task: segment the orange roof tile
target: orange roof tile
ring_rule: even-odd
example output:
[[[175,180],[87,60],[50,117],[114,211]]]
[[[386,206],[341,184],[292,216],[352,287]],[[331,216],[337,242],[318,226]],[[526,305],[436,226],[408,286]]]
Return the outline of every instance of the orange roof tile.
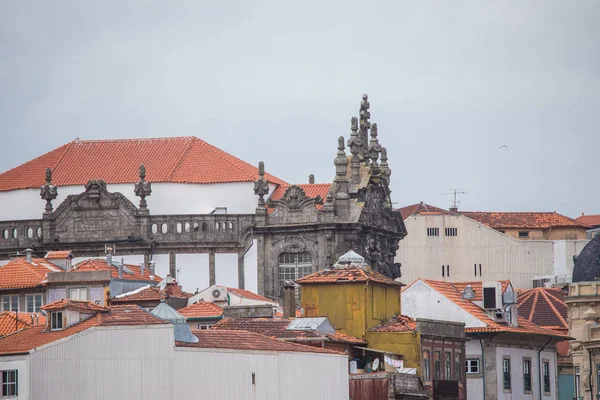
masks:
[[[238,296],[248,299],[267,302],[274,303],[274,301],[259,295],[255,293],[248,290],[236,288],[226,287],[227,291],[235,294]]]
[[[259,176],[257,168],[195,137],[169,137],[159,138],[106,140],[79,140],[68,143],[39,157],[6,172],[0,174],[0,191],[4,191],[27,188],[37,188],[44,183],[46,167],[53,170],[53,184],[57,186],[84,185],[91,179],[101,179],[110,184],[123,183],[136,183],[139,179],[139,165],[145,164],[147,172],[147,180],[151,182],[171,182],[199,184],[233,182],[252,182]],[[270,182],[276,184],[286,184],[283,180],[266,173],[265,178]]]
[[[471,301],[483,301],[483,281],[467,281],[465,282],[451,282],[452,286],[461,293],[463,293],[466,286],[470,285],[473,289],[475,297]],[[509,280],[500,280],[502,293],[505,293],[511,284]]]
[[[111,298],[111,304],[126,303],[132,303],[146,301],[159,301],[169,297],[173,297],[185,299],[189,298],[190,294],[183,292],[179,286],[174,283],[172,284],[168,284],[165,288],[161,289],[157,286],[148,285],[126,293]]]
[[[460,214],[477,221],[494,229],[544,229],[562,227],[577,227],[586,228],[587,226],[570,218],[555,212],[460,212]]]
[[[369,330],[371,332],[411,332],[416,330],[416,321],[408,316],[398,315],[390,320],[383,323]]]
[[[202,318],[212,318],[221,317],[223,314],[223,309],[215,304],[210,302],[200,301],[199,302],[177,310],[179,313],[189,319]]]
[[[122,278],[119,278],[118,271],[118,267],[114,265],[109,266],[105,259],[89,259],[80,262],[73,267],[72,271],[78,272],[95,271],[102,271],[111,270],[111,277],[114,279],[135,280],[160,282],[162,278],[154,274],[154,279],[150,279],[150,271],[146,268],[142,277],[141,272],[141,267],[137,265],[124,264],[126,268],[132,271],[132,275],[124,271]]]
[[[47,282],[47,274],[53,272],[63,272],[63,270],[50,262],[42,258],[33,258],[32,262],[28,262],[25,257],[19,257],[13,259],[6,264],[0,267],[0,289],[14,289],[31,288],[44,286]]]
[[[49,251],[44,258],[47,259],[65,259],[70,257],[73,258],[73,255],[71,250],[66,250],[64,251]]]
[[[422,214],[433,215],[437,214],[440,215],[452,215],[449,211],[433,206],[421,202],[419,203],[403,207],[396,210],[396,211],[400,211],[403,220],[405,220],[412,215],[418,215]]]
[[[468,333],[494,333],[505,332],[542,335],[569,338],[567,334],[551,330],[545,329],[534,324],[522,317],[518,317],[518,326],[499,323],[486,314],[484,310],[471,301],[463,299],[461,293],[454,287],[452,283],[447,282],[422,279],[418,279],[437,291],[485,324],[485,327],[471,327],[464,329]],[[416,281],[411,284],[412,286]]]
[[[320,196],[324,201],[331,187],[331,183],[323,183],[319,184],[300,184],[296,185],[303,189],[307,197],[314,198]],[[286,185],[279,185],[272,193],[270,197],[271,200],[278,200],[282,198],[286,191],[291,185],[284,184]],[[315,206],[318,210],[322,208],[323,204],[318,204]],[[269,213],[273,212],[276,209],[267,207]]]
[[[169,322],[160,319],[134,305],[123,305],[121,306],[112,306],[108,312],[100,312],[93,316],[81,322],[77,323],[62,330],[48,331],[45,325],[39,325],[31,327],[9,335],[0,340],[0,355],[17,354],[25,353],[36,348],[70,336],[96,326],[113,326],[168,324]]]
[[[564,300],[565,295],[560,289],[548,288],[540,288],[542,287],[519,292],[518,297],[518,309],[519,315],[531,322],[541,327],[566,332],[569,328],[567,320],[567,306]]]
[[[300,284],[327,283],[342,283],[365,282],[369,281],[391,285],[403,286],[403,284],[367,267],[368,268],[354,267],[349,267],[345,268],[334,268],[318,271],[298,279],[296,282]]]
[[[40,308],[45,311],[53,311],[67,309],[71,309],[83,312],[107,312],[108,308],[99,305],[88,301],[80,300],[62,299],[43,306]]]
[[[17,313],[9,311],[5,311],[0,314],[0,337],[10,334],[22,329],[30,327],[34,325],[46,325],[46,318],[43,314],[37,313],[37,319],[34,321],[38,323],[32,323],[32,317],[33,313],[27,313],[23,312]]]
[[[340,355],[340,353],[334,351],[316,347],[282,341],[275,339],[256,333],[244,330],[215,330],[214,327],[209,330],[192,330],[193,334],[200,340],[196,343],[191,343],[175,342],[178,347],[214,348],[244,350],[274,351],[277,352],[300,352],[330,354]]]
[[[583,215],[575,219],[577,222],[590,227],[596,227],[600,226],[600,214],[594,215],[587,215],[581,214]]]

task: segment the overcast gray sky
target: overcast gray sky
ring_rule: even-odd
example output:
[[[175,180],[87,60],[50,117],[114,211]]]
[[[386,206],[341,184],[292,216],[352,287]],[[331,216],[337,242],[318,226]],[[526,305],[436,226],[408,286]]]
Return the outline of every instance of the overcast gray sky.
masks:
[[[0,132],[2,139],[0,170],[4,171],[76,138],[91,139],[194,135],[253,164],[264,159],[268,171],[291,183],[306,182],[310,172],[321,182],[332,180],[338,135],[348,135],[351,116],[357,115],[362,93],[370,95],[372,121],[378,123],[381,143],[388,148],[392,175],[393,200],[400,206],[421,201],[448,208],[446,189],[458,187],[468,191],[459,208],[473,210],[522,211],[556,211],[572,216],[600,211],[598,167],[600,104],[600,3],[596,1],[363,1],[141,1],[57,2],[3,0],[0,5]]]

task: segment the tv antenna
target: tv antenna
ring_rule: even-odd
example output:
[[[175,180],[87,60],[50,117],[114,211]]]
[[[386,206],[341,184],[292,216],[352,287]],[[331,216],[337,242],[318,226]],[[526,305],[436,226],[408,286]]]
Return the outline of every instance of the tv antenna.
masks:
[[[465,195],[467,194],[466,190],[460,189],[454,188],[456,189],[446,189],[449,191],[445,193],[442,193],[442,195],[451,195],[454,197],[451,201],[452,207],[450,208],[457,210],[458,210],[458,205],[460,202],[460,200],[457,200],[457,195]]]

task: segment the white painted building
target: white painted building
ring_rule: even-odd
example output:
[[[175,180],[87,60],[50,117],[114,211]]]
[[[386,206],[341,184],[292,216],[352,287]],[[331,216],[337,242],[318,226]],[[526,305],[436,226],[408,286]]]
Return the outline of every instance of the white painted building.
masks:
[[[214,303],[221,307],[230,306],[243,306],[266,305],[270,305],[274,307],[278,307],[278,303],[263,296],[261,296],[248,290],[240,289],[232,287],[228,287],[219,285],[213,285],[195,294],[188,299],[188,306],[192,305],[198,302],[202,301]]]
[[[180,399],[193,398],[224,399],[322,399],[347,400],[349,396],[348,361],[346,356],[326,350],[282,342],[249,332],[232,331],[226,332],[198,331],[194,333],[199,340],[195,343],[175,342],[174,325],[158,319],[136,306],[118,306],[109,311],[100,311],[89,319],[71,324],[66,320],[64,330],[56,329],[51,332],[44,332],[42,327],[23,330],[0,340],[0,371],[9,379],[4,386],[9,391],[17,391],[11,398],[26,400]],[[58,309],[50,307],[50,315]]]
[[[587,240],[522,240],[514,238],[467,217],[429,206],[433,210],[413,213],[404,219],[408,235],[400,242],[395,261],[402,264],[402,281],[410,282],[419,278],[441,280],[450,282],[467,281],[491,281],[509,279],[515,288],[522,289],[532,288],[536,279],[540,285],[543,278],[552,283],[561,283],[570,282],[574,263],[574,258],[588,242]]]
[[[557,360],[555,345],[558,341],[564,340],[565,336],[557,332],[543,329],[522,318],[517,316],[516,297],[509,284],[502,282],[485,282],[480,285],[453,284],[448,282],[419,279],[404,289],[401,296],[403,314],[413,318],[423,318],[465,323],[466,336],[470,339],[466,346],[465,367],[467,382],[467,396],[471,399],[545,399],[549,400],[558,399]]]

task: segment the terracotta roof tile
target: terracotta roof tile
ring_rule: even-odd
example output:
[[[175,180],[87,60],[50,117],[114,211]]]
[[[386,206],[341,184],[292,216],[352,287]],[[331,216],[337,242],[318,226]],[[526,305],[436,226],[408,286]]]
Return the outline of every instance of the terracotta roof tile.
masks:
[[[54,311],[58,310],[69,309],[76,310],[82,312],[107,312],[108,308],[99,305],[91,302],[80,300],[62,299],[43,306],[40,308],[45,311]]]
[[[66,250],[64,251],[49,251],[44,258],[47,259],[65,259],[69,257],[73,257],[72,252],[71,250]]]
[[[30,313],[23,312],[17,313],[9,311],[5,311],[0,314],[0,337],[10,334],[22,329],[30,327],[34,325],[46,325],[46,318],[43,314],[37,313],[37,319],[33,320],[38,323],[33,324],[31,316],[34,314]]]
[[[0,267],[0,289],[31,288],[44,286],[47,282],[47,274],[53,272],[62,272],[63,270],[50,262],[42,258],[33,258],[32,262],[28,262],[25,257],[19,257],[13,259],[6,264]]]
[[[259,295],[255,293],[248,290],[242,289],[237,288],[227,287],[227,291],[235,294],[241,297],[248,299],[267,302],[274,303],[274,301]]]
[[[398,315],[390,320],[383,323],[369,330],[371,332],[411,332],[416,330],[416,321],[408,316]]]
[[[221,317],[223,314],[223,309],[215,304],[210,302],[200,301],[199,302],[177,310],[179,313],[189,319],[200,318],[212,318]]]
[[[564,301],[565,294],[560,289],[546,288],[536,288],[519,292],[518,299],[518,311],[520,316],[537,325],[544,328],[557,330],[565,332],[568,331],[567,314],[567,307]]]
[[[544,229],[562,227],[576,227],[587,228],[587,226],[570,218],[555,212],[468,212],[462,211],[460,214],[477,221],[494,229]]]
[[[461,293],[449,282],[438,281],[423,279],[418,279],[417,281],[422,281],[435,290],[487,325],[484,327],[471,327],[464,329],[468,333],[488,333],[507,332],[529,334],[535,334],[568,338],[567,334],[551,330],[545,329],[534,324],[522,317],[518,317],[518,326],[514,326],[506,324],[502,324],[497,322],[485,313],[483,309],[471,301],[463,299]],[[412,286],[416,281],[410,285]]]
[[[282,341],[275,339],[256,333],[244,330],[215,330],[214,327],[208,330],[192,330],[193,334],[198,337],[199,342],[195,343],[191,343],[175,342],[178,347],[212,348],[246,350],[270,351],[281,352],[296,352],[315,353],[340,355],[340,353],[333,351],[321,348]]]
[[[303,189],[307,197],[314,198],[320,196],[324,201],[331,187],[331,183],[323,183],[319,184],[300,184],[296,185]],[[278,200],[282,198],[286,191],[291,185],[284,184],[286,185],[279,185],[272,193],[270,197],[271,200]],[[323,204],[317,204],[315,207],[320,210],[323,206]],[[276,209],[267,207],[269,213],[273,212]]]
[[[113,326],[169,324],[169,322],[160,319],[134,305],[127,305],[125,306],[117,306],[111,307],[109,312],[100,312],[93,316],[81,322],[75,324],[63,330],[47,331],[45,325],[37,325],[6,336],[0,340],[0,355],[15,354],[25,353],[36,348],[70,336],[96,326]]]
[[[133,274],[123,272],[123,278],[119,278],[118,273],[118,267],[114,265],[109,266],[105,259],[89,259],[78,263],[73,267],[72,271],[78,272],[95,271],[102,271],[111,270],[111,277],[114,279],[135,280],[160,282],[162,278],[154,274],[154,280],[150,279],[150,271],[146,268],[142,277],[141,272],[141,267],[137,265],[124,264],[127,268],[131,270]]]
[[[71,142],[15,168],[0,174],[0,191],[28,188],[37,188],[44,183],[46,167],[53,169],[53,184],[57,186],[84,185],[91,179],[101,179],[110,184],[138,182],[139,164],[145,164],[147,172],[147,180],[151,182],[170,182],[204,184],[209,183],[238,182],[252,182],[259,176],[257,168],[195,137],[170,137],[168,138],[155,138],[108,140],[80,140]],[[286,184],[285,182],[269,174],[264,175],[269,182],[276,184]]]
[[[600,214],[596,214],[598,215],[583,215],[575,219],[578,223],[591,227],[600,227]]]
[[[473,289],[475,297],[471,301],[483,301],[483,281],[468,281],[466,282],[451,282],[452,286],[461,293],[464,292],[466,286],[470,285]],[[511,284],[509,280],[501,280],[501,287],[502,293],[506,292],[510,284]]]
[[[381,283],[391,285],[403,286],[403,284],[369,268],[353,267],[349,267],[347,268],[334,268],[318,271],[298,279],[296,282],[300,284],[313,283],[338,283],[361,282],[368,282],[368,281]]]
[[[405,220],[412,215],[419,215],[424,214],[433,215],[437,214],[438,215],[452,215],[449,211],[433,206],[421,202],[419,203],[403,207],[396,210],[396,211],[400,211],[403,220]]]

